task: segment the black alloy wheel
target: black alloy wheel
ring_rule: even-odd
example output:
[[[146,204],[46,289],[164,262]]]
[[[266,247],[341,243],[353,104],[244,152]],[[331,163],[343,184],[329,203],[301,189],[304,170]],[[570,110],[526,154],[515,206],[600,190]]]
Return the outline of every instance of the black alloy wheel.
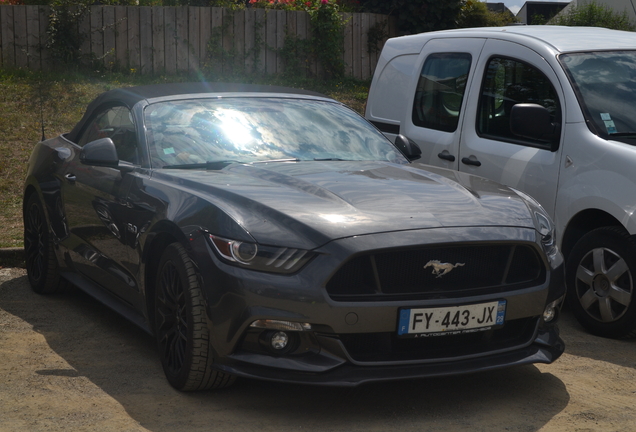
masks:
[[[156,280],[155,301],[155,332],[161,360],[165,375],[172,386],[183,391],[192,391],[226,387],[234,382],[235,376],[213,369],[214,352],[210,342],[208,322],[197,270],[184,247],[178,243],[174,243],[166,248],[160,261]]]
[[[617,338],[627,338],[636,337],[636,296],[634,291],[636,280],[636,242],[623,229],[616,227],[604,227],[589,232],[577,242],[568,258],[566,273],[568,289],[568,303],[579,322],[591,333],[599,336]]]
[[[51,240],[46,217],[41,203],[36,193],[32,193],[28,198],[24,213],[24,244],[26,268],[29,282],[33,290],[39,294],[50,294],[58,292],[64,289],[66,284],[59,274],[58,263],[55,255],[53,242]]]

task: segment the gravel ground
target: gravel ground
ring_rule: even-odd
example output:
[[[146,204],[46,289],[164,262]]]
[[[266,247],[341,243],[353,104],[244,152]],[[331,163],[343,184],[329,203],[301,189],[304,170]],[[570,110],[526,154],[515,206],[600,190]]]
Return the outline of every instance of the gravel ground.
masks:
[[[175,391],[166,383],[151,337],[79,291],[53,296],[38,296],[29,289],[24,269],[0,267],[0,431],[238,431],[467,431],[636,431],[636,340],[621,341],[596,338],[585,333],[566,311],[561,322],[562,335],[567,347],[564,355],[552,365],[523,366],[492,372],[456,377],[364,385],[352,390],[280,384],[240,379],[234,386],[224,390],[188,394]]]

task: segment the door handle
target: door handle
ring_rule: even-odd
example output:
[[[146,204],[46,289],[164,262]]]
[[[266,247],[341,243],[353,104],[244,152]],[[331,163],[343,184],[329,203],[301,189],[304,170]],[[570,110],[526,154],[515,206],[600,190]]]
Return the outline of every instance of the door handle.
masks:
[[[465,157],[461,160],[464,164],[468,165],[477,166],[477,167],[481,166],[481,162],[478,160]],[[473,158],[475,157],[473,156],[472,156]]]
[[[64,176],[67,181],[71,183],[75,183],[76,179],[76,177],[75,175],[71,173],[68,173]]]
[[[445,151],[438,154],[438,158],[448,161],[453,162],[456,160],[455,156],[450,154],[446,151]]]

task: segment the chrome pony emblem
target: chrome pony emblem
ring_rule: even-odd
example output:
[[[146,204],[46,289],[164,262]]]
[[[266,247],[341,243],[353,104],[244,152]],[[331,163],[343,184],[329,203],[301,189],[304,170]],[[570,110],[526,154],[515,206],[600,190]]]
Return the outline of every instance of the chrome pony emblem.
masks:
[[[436,275],[436,278],[440,278],[448,273],[457,267],[464,266],[466,263],[458,263],[454,264],[448,263],[442,263],[438,260],[430,260],[423,268],[433,267],[433,274]]]

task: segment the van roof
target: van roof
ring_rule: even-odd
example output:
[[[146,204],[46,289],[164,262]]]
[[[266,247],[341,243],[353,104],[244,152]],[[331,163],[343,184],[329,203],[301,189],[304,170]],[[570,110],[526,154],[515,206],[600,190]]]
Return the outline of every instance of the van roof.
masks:
[[[537,25],[531,26],[519,25],[515,26],[472,28],[431,32],[397,38],[394,40],[409,39],[409,42],[417,44],[421,38],[422,45],[426,40],[437,37],[468,37],[505,38],[506,40],[533,39],[537,42],[542,42],[551,45],[555,51],[563,52],[627,49],[636,49],[636,33],[595,27],[577,27]]]

